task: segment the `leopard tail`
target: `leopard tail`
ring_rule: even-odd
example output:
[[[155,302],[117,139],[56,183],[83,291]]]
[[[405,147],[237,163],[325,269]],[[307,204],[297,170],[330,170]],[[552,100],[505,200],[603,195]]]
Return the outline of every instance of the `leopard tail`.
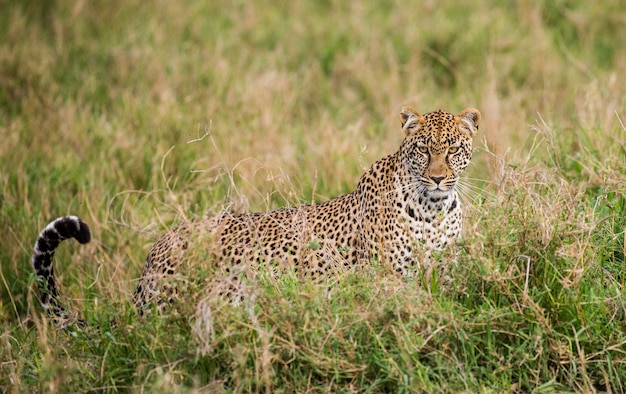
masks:
[[[39,299],[43,307],[47,312],[49,316],[57,320],[68,320],[68,315],[67,311],[60,301],[52,263],[55,251],[62,241],[69,238],[75,238],[79,243],[85,244],[91,241],[91,233],[88,225],[79,218],[75,216],[64,216],[56,219],[48,224],[40,233],[34,246],[31,262],[37,277],[37,282],[39,293]]]

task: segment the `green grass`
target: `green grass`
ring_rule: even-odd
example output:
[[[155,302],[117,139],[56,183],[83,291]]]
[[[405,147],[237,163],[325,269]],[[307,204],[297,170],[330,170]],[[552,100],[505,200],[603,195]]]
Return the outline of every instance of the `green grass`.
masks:
[[[624,264],[626,217],[626,92],[624,88],[626,12],[621,1],[488,1],[462,5],[448,0],[418,4],[372,1],[346,3],[290,1],[278,2],[56,2],[4,1],[0,17],[0,225],[4,234],[0,246],[0,388],[2,392],[161,391],[292,392],[517,392],[588,391],[626,392],[626,268]],[[397,149],[402,138],[398,116],[401,105],[411,105],[424,112],[441,108],[455,113],[472,105],[483,115],[473,160],[462,186],[466,202],[465,234],[447,283],[435,273],[417,280],[396,278],[377,264],[318,285],[299,281],[294,273],[275,279],[261,271],[250,285],[253,294],[239,306],[226,305],[201,286],[189,290],[192,302],[178,305],[171,317],[138,317],[129,302],[146,254],[159,235],[183,219],[210,210],[262,210],[331,198],[352,190],[365,167]],[[70,241],[59,250],[56,261],[63,297],[92,324],[84,331],[58,330],[45,318],[35,296],[29,258],[36,235],[48,221],[63,214],[77,214],[91,225],[94,241],[83,248]]]

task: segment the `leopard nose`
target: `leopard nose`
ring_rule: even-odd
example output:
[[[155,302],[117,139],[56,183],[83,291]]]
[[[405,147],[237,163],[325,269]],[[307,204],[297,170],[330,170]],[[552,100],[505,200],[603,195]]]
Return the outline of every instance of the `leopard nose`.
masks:
[[[440,184],[441,181],[445,179],[445,176],[430,176],[430,177],[436,184]]]

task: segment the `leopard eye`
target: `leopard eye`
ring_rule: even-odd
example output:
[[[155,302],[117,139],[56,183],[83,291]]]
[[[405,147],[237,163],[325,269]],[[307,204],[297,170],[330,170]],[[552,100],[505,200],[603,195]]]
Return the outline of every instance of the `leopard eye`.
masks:
[[[419,152],[424,153],[428,153],[428,148],[425,146],[419,146],[418,149]]]
[[[453,154],[457,152],[460,149],[457,147],[449,147],[448,152],[449,154]]]

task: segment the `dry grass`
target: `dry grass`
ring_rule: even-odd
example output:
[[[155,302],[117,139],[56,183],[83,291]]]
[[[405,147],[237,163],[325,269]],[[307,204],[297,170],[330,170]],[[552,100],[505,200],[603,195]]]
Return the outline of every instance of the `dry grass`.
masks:
[[[624,300],[626,108],[623,71],[626,60],[619,38],[626,36],[626,13],[620,0],[597,2],[488,2],[463,5],[453,1],[427,2],[410,6],[397,2],[193,2],[41,2],[33,0],[6,3],[0,16],[0,221],[4,235],[0,250],[0,386],[3,392],[120,390],[313,392],[482,391],[626,391],[626,309]],[[387,276],[381,267],[336,279],[330,286],[302,283],[289,274],[278,280],[259,275],[251,302],[236,309],[210,299],[211,320],[137,318],[128,303],[148,248],[163,231],[184,218],[223,208],[259,210],[328,199],[351,190],[365,167],[397,148],[402,137],[397,112],[405,103],[425,112],[439,108],[455,112],[469,106],[479,108],[484,118],[463,188],[468,215],[459,263],[454,269],[453,291],[440,286],[436,276],[425,287]],[[64,296],[90,321],[106,323],[74,337],[52,329],[33,300],[29,255],[36,234],[51,218],[70,213],[82,216],[92,227],[95,241],[86,247],[64,246],[56,259]],[[111,328],[109,318],[125,323]],[[195,316],[195,305],[185,312]]]

